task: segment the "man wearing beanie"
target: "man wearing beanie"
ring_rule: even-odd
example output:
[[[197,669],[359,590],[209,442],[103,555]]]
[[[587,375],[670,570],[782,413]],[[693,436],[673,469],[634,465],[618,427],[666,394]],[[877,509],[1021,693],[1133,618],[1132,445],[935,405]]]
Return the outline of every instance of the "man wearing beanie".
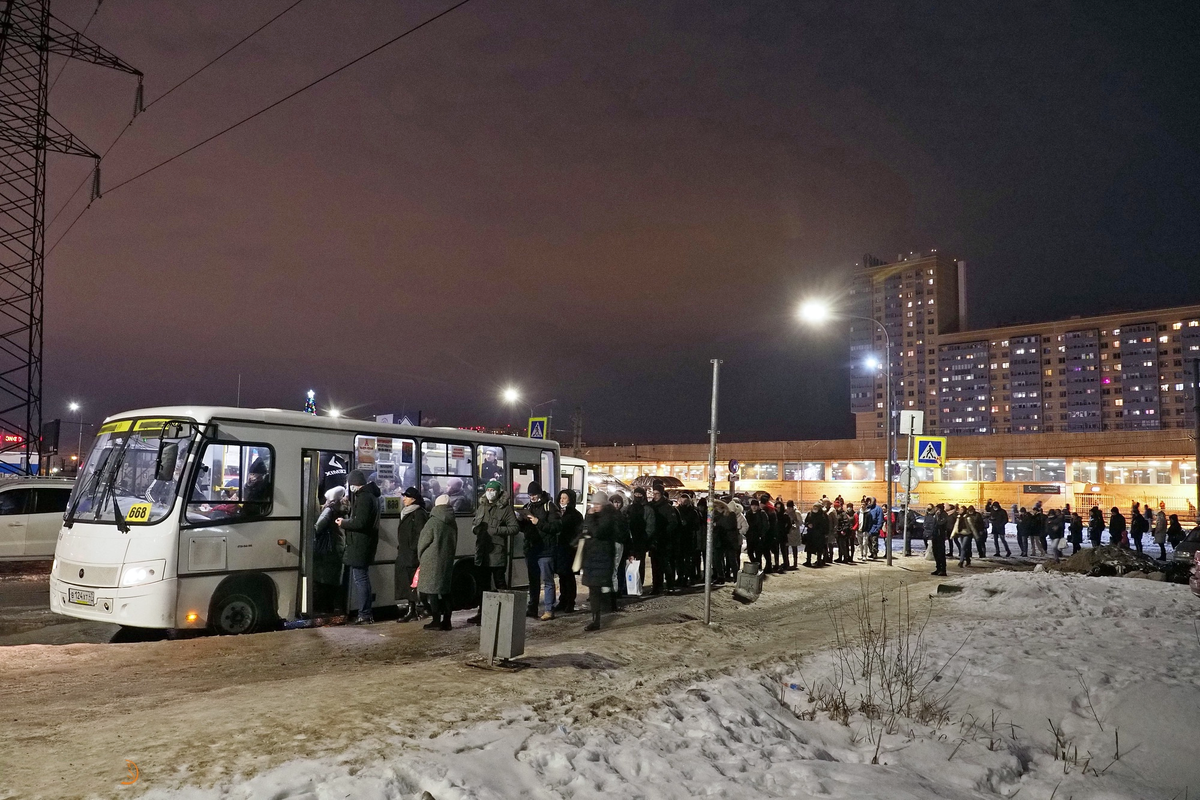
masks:
[[[529,501],[519,514],[519,525],[524,538],[524,547],[529,589],[527,616],[537,618],[538,604],[537,586],[541,584],[544,610],[541,618],[544,622],[552,619],[556,598],[553,554],[561,527],[561,516],[558,509],[543,490],[539,481],[530,481],[528,488]]]
[[[518,533],[519,528],[510,497],[498,480],[489,480],[486,485],[484,494],[475,512],[472,529],[476,537],[476,548],[477,588],[481,593],[492,589],[503,590],[508,588],[507,572],[511,551],[511,539]],[[468,621],[477,625],[481,620],[481,614],[476,614]]]
[[[407,602],[398,621],[405,622],[416,620],[420,616],[417,592],[412,585],[418,562],[417,550],[420,534],[429,516],[424,507],[424,502],[419,490],[415,487],[409,487],[403,491],[401,517],[397,530],[397,555],[395,563],[395,595],[398,607],[402,598]]]
[[[370,583],[369,568],[375,557],[378,543],[378,528],[381,493],[374,482],[368,482],[362,470],[354,470],[349,473],[347,487],[350,494],[351,517],[338,519],[337,523],[345,533],[345,549],[343,555],[343,563],[350,568],[350,576],[352,591],[352,602],[358,610],[357,624],[370,624],[374,622],[372,607],[374,597]]]

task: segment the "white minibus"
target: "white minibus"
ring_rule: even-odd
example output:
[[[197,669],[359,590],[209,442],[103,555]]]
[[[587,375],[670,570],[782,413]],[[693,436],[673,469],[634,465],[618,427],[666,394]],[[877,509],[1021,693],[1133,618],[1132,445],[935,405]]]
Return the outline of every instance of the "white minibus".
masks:
[[[381,489],[380,543],[370,572],[374,606],[393,605],[397,527],[405,488],[418,487],[429,508],[438,494],[449,494],[458,520],[458,560],[453,575],[453,606],[470,608],[478,603],[472,517],[485,483],[495,478],[509,491],[518,509],[529,499],[525,488],[535,479],[556,498],[563,466],[557,442],[486,434],[450,428],[402,426],[278,410],[213,407],[163,407],[123,413],[106,419],[80,471],[58,535],[50,585],[51,610],[60,614],[142,628],[211,630],[228,634],[249,632],[314,615],[314,571],[322,556],[314,551],[314,527],[326,489],[345,483],[349,470],[362,469]],[[512,541],[508,573],[510,586],[527,586],[520,535]],[[579,464],[572,463],[571,482],[577,486]]]

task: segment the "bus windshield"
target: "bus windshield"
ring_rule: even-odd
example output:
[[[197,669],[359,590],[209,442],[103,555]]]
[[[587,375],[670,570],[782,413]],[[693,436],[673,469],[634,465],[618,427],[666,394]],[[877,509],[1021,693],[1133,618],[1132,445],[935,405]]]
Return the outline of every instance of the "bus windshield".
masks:
[[[154,523],[166,516],[173,506],[193,438],[193,429],[183,420],[143,419],[113,422],[102,426],[76,481],[65,517],[68,524],[77,521],[109,523],[127,522]],[[178,445],[178,454],[173,475],[168,480],[156,480],[155,474],[160,442]],[[166,436],[163,440],[164,425],[169,422],[182,424],[166,425]]]

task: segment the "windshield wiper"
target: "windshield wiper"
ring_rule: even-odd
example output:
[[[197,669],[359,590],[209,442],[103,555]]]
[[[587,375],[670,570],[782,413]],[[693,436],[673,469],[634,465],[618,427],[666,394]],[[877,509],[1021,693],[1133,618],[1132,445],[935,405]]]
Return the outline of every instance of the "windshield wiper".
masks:
[[[99,463],[92,472],[88,480],[88,485],[79,487],[77,492],[65,517],[64,526],[69,529],[73,527],[79,504],[85,496],[91,499],[94,505],[95,499],[95,494],[98,488],[100,480],[112,455],[112,449],[106,449],[99,454]]]
[[[114,510],[114,518],[119,530],[124,533],[129,533],[129,528],[124,518],[120,513],[115,484],[132,436],[122,443],[114,458],[110,456],[108,478],[104,485],[104,489],[101,494],[99,504],[96,508],[94,519],[98,520],[103,507],[111,493]]]

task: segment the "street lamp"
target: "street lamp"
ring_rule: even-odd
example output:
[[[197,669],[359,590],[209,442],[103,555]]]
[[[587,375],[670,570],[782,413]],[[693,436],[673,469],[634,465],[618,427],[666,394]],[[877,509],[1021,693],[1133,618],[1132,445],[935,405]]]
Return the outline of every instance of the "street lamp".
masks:
[[[888,515],[893,514],[892,460],[893,399],[891,384],[891,348],[890,337],[886,328],[881,322],[873,317],[836,313],[829,301],[815,298],[803,301],[796,313],[800,320],[811,326],[818,326],[835,318],[861,320],[873,323],[883,335],[885,344],[885,353],[883,365],[885,378],[885,478]],[[892,550],[890,522],[885,516],[884,529],[886,544],[886,562],[889,567],[892,563]],[[874,356],[868,356],[863,365],[870,369],[876,369],[881,366],[879,359]]]
[[[78,434],[76,454],[78,458],[82,457],[81,451],[82,447],[82,415],[81,406],[78,402],[72,401],[68,405],[69,410],[77,415]],[[78,465],[78,461],[75,463]]]
[[[529,409],[529,418],[533,418],[535,409],[539,407],[557,402],[557,399],[552,399],[531,405],[527,403],[522,403],[522,396],[517,388],[510,386],[503,390],[501,396],[503,401],[508,404],[514,406],[522,404]],[[548,437],[549,431],[546,432]]]

